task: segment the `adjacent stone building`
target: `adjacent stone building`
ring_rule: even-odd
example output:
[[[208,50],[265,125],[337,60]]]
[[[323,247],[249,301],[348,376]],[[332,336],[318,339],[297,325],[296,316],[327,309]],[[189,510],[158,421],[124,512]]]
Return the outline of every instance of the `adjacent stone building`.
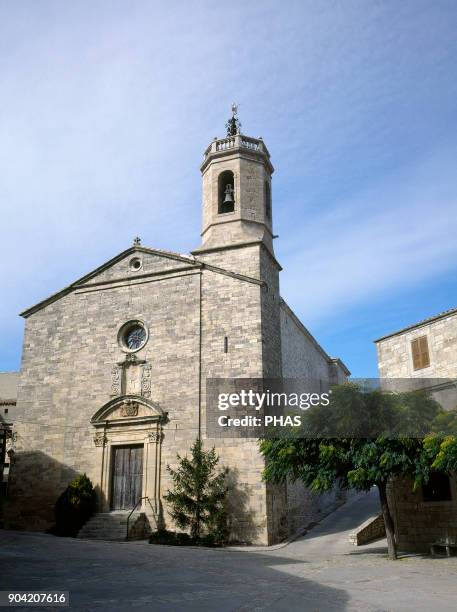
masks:
[[[457,307],[387,335],[375,341],[378,358],[379,377],[387,383],[392,379],[399,379],[391,384],[401,389],[412,388],[427,388],[446,410],[457,408]],[[431,543],[441,539],[450,538],[457,541],[457,480],[441,474],[433,474],[428,484],[414,493],[409,481],[396,481],[393,485],[390,498],[399,546],[402,550],[428,551]]]
[[[171,485],[166,465],[176,466],[176,453],[185,454],[200,433],[208,447],[215,445],[222,464],[229,468],[231,540],[268,544],[279,541],[344,500],[341,491],[315,498],[300,485],[275,487],[262,482],[263,461],[256,439],[206,439],[206,379],[211,378],[251,378],[312,377],[326,383],[343,381],[349,373],[342,361],[329,357],[280,297],[279,280],[280,267],[273,249],[272,163],[265,142],[240,134],[234,114],[226,138],[214,139],[206,150],[201,168],[203,180],[203,224],[201,245],[188,255],[143,247],[137,238],[131,247],[77,281],[22,313],[25,320],[25,336],[17,402],[20,418],[15,429],[17,436],[14,470],[11,478],[6,520],[10,527],[44,530],[52,524],[55,500],[74,476],[86,472],[96,486],[100,512],[129,511],[137,504],[153,530],[160,516],[171,526],[163,495]]]
[[[14,418],[16,405],[18,372],[0,372],[0,497],[4,498],[7,493],[11,460],[14,454],[14,441],[12,429],[12,421]]]

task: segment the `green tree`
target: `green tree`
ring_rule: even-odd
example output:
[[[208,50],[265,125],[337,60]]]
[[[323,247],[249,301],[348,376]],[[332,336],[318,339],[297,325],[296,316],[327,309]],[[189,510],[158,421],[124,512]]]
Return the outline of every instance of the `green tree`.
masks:
[[[447,435],[433,434],[426,437],[424,441],[424,446],[429,458],[431,462],[431,469],[443,472],[450,475],[457,471],[457,437],[454,435]]]
[[[204,531],[214,537],[216,541],[223,542],[226,536],[226,515],[224,504],[226,493],[226,481],[227,469],[216,471],[219,460],[214,447],[207,451],[203,450],[201,438],[197,438],[191,449],[191,458],[178,456],[178,467],[175,471],[170,466],[166,466],[172,478],[174,486],[164,497],[165,501],[170,505],[170,515],[178,526],[182,529],[189,529],[191,537],[197,540],[201,538]]]
[[[425,444],[426,437],[433,429],[433,424],[442,412],[440,406],[424,392],[389,393],[378,390],[363,392],[357,385],[347,383],[334,387],[329,407],[314,407],[306,413],[305,430],[276,438],[261,440],[260,449],[266,458],[265,479],[274,482],[282,482],[289,478],[302,481],[316,493],[327,491],[338,483],[341,487],[368,491],[374,484],[378,488],[387,537],[389,558],[397,559],[394,526],[388,503],[387,486],[390,481],[398,477],[411,478],[414,488],[428,479],[431,466],[438,456],[437,441],[430,440],[428,450]]]

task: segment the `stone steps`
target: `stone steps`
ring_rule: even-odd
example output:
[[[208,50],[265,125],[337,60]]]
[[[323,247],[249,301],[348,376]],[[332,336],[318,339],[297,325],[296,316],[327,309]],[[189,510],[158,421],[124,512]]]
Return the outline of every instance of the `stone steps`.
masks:
[[[119,512],[100,513],[96,514],[82,527],[77,536],[80,539],[88,539],[114,541],[122,541],[126,540],[127,528],[127,520],[131,511],[117,511]],[[131,515],[129,521],[129,539],[141,539],[147,537],[148,533],[145,525],[149,526],[145,514],[136,510]]]

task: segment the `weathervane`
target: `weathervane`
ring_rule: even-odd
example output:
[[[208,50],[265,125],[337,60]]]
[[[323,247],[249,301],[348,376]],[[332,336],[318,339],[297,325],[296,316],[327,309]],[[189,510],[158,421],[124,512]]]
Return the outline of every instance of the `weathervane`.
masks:
[[[241,123],[238,117],[238,105],[234,102],[231,107],[232,113],[232,117],[227,121],[226,125],[227,133],[227,137],[235,136],[240,133],[241,127]]]

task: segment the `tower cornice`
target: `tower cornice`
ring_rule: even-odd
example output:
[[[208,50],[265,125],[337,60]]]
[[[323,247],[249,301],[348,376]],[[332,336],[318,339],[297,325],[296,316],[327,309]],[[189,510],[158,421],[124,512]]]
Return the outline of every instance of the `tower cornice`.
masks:
[[[216,253],[225,251],[229,251],[239,249],[243,249],[247,247],[258,246],[265,251],[278,270],[278,271],[282,271],[282,267],[277,260],[274,255],[262,240],[251,241],[228,245],[212,247],[200,247],[191,251],[191,254],[197,258],[199,255],[211,253]]]
[[[200,169],[203,174],[210,162],[218,158],[224,158],[234,154],[240,157],[245,157],[251,160],[255,159],[266,165],[270,174],[274,173],[274,168],[270,160],[270,154],[262,138],[254,138],[240,134],[235,135],[213,140],[204,152],[204,160]]]

